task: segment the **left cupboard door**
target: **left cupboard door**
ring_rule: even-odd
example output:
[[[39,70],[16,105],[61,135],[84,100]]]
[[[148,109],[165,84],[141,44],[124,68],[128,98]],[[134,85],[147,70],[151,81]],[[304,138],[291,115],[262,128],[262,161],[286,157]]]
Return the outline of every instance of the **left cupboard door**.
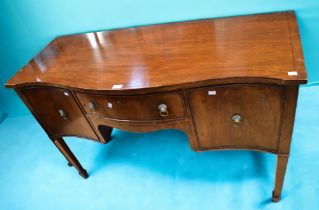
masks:
[[[22,97],[26,102],[33,113],[47,131],[51,136],[74,136],[85,137],[94,140],[99,140],[89,123],[85,116],[78,105],[70,91],[62,88],[48,87],[32,87],[30,88],[25,88],[19,91]]]

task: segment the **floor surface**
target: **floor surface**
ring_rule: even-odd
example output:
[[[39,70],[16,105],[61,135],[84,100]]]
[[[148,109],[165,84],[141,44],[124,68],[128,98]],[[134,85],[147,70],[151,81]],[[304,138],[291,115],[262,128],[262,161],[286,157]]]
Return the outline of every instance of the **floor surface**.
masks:
[[[292,148],[281,203],[272,203],[270,198],[274,182],[275,156],[270,154],[246,151],[217,151],[196,153],[190,150],[186,136],[183,132],[174,130],[167,130],[148,133],[131,133],[115,130],[113,134],[114,140],[110,143],[105,145],[73,138],[66,138],[67,142],[82,164],[88,171],[90,175],[89,179],[85,180],[77,174],[76,170],[67,166],[67,162],[50,141],[31,115],[16,117],[7,117],[0,125],[0,210],[48,210],[52,209],[63,210],[97,210],[101,209],[118,210],[163,210],[214,209],[218,210],[227,209],[245,210],[256,209],[288,209],[305,210],[319,209],[319,87],[303,87],[300,91]]]

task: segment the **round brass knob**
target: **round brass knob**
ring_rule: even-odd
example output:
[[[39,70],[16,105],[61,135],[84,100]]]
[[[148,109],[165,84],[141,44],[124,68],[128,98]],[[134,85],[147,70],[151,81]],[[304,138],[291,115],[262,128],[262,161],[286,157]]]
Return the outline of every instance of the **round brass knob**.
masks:
[[[167,105],[165,104],[160,104],[158,107],[158,108],[160,112],[160,116],[164,117],[168,116],[168,114]]]
[[[58,111],[61,117],[65,120],[67,119],[67,115],[65,111],[61,109],[58,110]]]
[[[242,120],[242,117],[238,114],[234,114],[232,117],[232,121],[236,124],[240,124]]]
[[[89,102],[88,105],[91,112],[95,113],[98,109],[95,103],[93,102]]]

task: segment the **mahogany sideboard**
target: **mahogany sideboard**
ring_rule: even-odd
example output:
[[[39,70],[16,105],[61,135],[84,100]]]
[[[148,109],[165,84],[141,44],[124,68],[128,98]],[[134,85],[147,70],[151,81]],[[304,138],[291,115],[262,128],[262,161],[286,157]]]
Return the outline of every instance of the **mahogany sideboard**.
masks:
[[[290,149],[299,85],[307,83],[307,74],[304,66],[301,43],[294,11],[199,20],[170,23],[62,36],[55,39],[6,83],[6,87],[14,88],[17,93],[46,132],[54,144],[66,158],[70,166],[74,166],[85,179],[89,176],[62,138],[65,136],[83,137],[101,143],[110,142],[112,127],[128,131],[141,132],[170,128],[183,130],[188,136],[190,147],[195,151],[226,149],[255,150],[277,154],[277,166],[274,189],[272,197],[273,201],[279,201],[281,193]]]

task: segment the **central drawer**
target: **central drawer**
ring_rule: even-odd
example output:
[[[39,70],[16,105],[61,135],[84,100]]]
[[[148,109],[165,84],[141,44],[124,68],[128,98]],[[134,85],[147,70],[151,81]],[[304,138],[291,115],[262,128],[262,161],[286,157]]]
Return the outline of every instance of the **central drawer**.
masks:
[[[106,117],[111,119],[126,120],[136,120],[141,121],[154,120],[175,119],[184,118],[185,116],[184,105],[181,93],[177,92],[172,93],[158,94],[126,96],[115,96],[96,94],[80,93],[76,93],[76,94],[86,113],[98,116]]]

